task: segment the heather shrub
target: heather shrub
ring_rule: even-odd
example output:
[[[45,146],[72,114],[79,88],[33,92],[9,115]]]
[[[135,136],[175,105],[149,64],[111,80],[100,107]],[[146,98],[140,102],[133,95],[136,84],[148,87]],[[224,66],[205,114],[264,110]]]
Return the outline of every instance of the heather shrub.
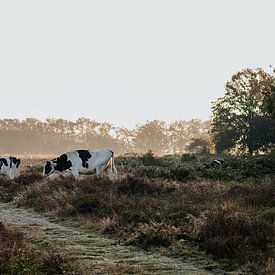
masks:
[[[159,193],[163,190],[160,184],[156,183],[156,182],[143,177],[138,177],[127,175],[126,177],[122,178],[120,182],[118,183],[118,187],[117,191],[120,193],[136,195],[152,194]]]
[[[22,192],[15,197],[15,202],[18,207],[22,206],[33,209],[40,212],[44,212],[57,211],[61,208],[63,211],[67,208],[72,194],[71,189],[74,183],[75,182],[69,181],[62,181],[58,180],[53,182],[45,180],[33,185],[28,187]]]
[[[135,231],[131,233],[127,239],[125,240],[125,244],[131,245],[135,245],[139,246],[143,248],[157,247],[158,246],[163,247],[167,247],[171,245],[173,241],[177,239],[178,235],[181,235],[181,229],[170,226],[164,224],[156,223],[150,223],[148,224],[138,224],[136,227]]]
[[[15,178],[14,182],[24,185],[29,185],[36,182],[40,181],[44,179],[44,177],[41,173],[35,172],[26,172],[19,175],[19,176]]]
[[[242,262],[252,260],[256,261],[263,257],[268,251],[269,248],[274,240],[274,232],[271,224],[244,213],[222,208],[218,208],[211,211],[200,217],[199,225],[197,227],[197,239],[203,249],[204,249],[209,253],[219,258],[230,258]]]
[[[195,161],[197,160],[197,158],[195,154],[191,154],[185,153],[186,154],[182,154],[181,159],[182,162],[186,162]]]
[[[269,181],[269,182],[258,185],[253,188],[250,193],[245,196],[242,200],[241,205],[245,206],[254,207],[275,207],[275,185],[273,181]]]
[[[42,175],[38,173],[21,173],[15,180],[11,180],[5,177],[0,177],[0,200],[7,202],[11,201],[13,198],[28,186],[34,184],[39,181],[43,179]]]

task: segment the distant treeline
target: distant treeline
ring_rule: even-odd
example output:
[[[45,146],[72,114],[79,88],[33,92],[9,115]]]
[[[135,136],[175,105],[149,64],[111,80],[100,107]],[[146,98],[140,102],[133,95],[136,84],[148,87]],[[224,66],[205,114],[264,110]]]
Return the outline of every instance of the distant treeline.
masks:
[[[0,120],[0,154],[24,154],[33,155],[52,154],[59,153],[78,148],[111,148],[118,154],[132,152],[143,153],[151,150],[156,154],[171,154],[187,152],[187,147],[193,138],[198,138],[207,134],[210,127],[210,122],[193,119],[188,121],[182,120],[175,121],[169,124],[159,120],[148,121],[132,130],[121,127],[116,127],[109,123],[102,123],[86,118],[81,118],[75,121],[71,121],[63,119],[49,119],[43,121],[33,118],[28,118],[24,120],[12,119],[4,119]]]

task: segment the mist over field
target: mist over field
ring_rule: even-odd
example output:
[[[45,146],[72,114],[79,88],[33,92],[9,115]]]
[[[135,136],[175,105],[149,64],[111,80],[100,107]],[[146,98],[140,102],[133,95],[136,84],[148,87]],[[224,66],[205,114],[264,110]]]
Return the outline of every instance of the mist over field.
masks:
[[[116,127],[109,123],[102,123],[86,118],[81,118],[75,121],[70,121],[63,119],[48,119],[44,122],[34,118],[29,118],[21,121],[17,119],[4,119],[0,120],[0,137],[1,141],[0,148],[0,154],[7,154],[9,153],[29,156],[49,155],[56,154],[75,149],[96,148],[112,148],[118,154],[129,153],[133,152],[140,153],[145,153],[150,150],[159,155],[164,154],[181,153],[189,151],[187,147],[191,142],[192,138],[199,138],[205,136],[208,132],[210,128],[210,122],[196,119],[188,121],[176,121],[170,124],[157,120],[147,122],[131,130],[120,127]]]
[[[275,274],[275,76],[274,1],[235,0],[229,1],[214,0],[172,1],[161,0],[47,1],[0,1],[0,274],[28,275],[33,274],[113,274],[188,274]]]

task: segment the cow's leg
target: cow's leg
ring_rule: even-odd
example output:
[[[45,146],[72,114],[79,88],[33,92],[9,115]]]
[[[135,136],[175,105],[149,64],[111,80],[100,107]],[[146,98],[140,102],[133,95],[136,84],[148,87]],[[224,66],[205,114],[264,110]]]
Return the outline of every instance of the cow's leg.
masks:
[[[13,171],[13,179],[17,177],[18,175],[18,168],[14,168]]]
[[[69,176],[73,176],[74,179],[77,180],[79,179],[79,171],[77,169],[71,168],[66,170],[65,169],[65,173]]]
[[[15,176],[14,169],[10,169],[9,173],[9,177],[12,181],[13,180]]]
[[[113,172],[112,167],[108,167],[108,169],[107,170],[109,179],[113,182],[115,181],[115,177]]]
[[[17,167],[15,171],[15,176],[16,178],[19,174],[19,171]]]
[[[96,168],[96,173],[97,179],[102,179],[103,177],[103,172],[106,167],[104,166],[100,166]]]
[[[72,168],[71,173],[76,181],[77,180],[79,179],[79,171],[77,169],[73,169]]]

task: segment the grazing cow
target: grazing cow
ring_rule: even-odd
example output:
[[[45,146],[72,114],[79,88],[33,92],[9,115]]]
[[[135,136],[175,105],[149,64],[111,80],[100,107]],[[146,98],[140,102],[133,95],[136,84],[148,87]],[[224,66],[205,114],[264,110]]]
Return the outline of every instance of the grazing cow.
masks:
[[[212,165],[215,166],[219,166],[220,167],[225,165],[225,161],[220,159],[215,159],[212,161]]]
[[[111,150],[107,149],[99,149],[97,150],[77,150],[68,152],[63,154],[57,158],[50,161],[46,161],[43,171],[43,175],[49,175],[56,171],[62,172],[64,171],[69,173],[74,176],[75,179],[78,179],[79,174],[91,174],[96,171],[97,178],[102,178],[104,170],[107,170],[110,181],[114,181],[117,175],[117,171],[115,167],[114,160],[114,154]]]
[[[18,168],[20,164],[20,159],[15,157],[10,156],[0,157],[0,174],[5,175],[11,179],[14,179],[18,174]]]

